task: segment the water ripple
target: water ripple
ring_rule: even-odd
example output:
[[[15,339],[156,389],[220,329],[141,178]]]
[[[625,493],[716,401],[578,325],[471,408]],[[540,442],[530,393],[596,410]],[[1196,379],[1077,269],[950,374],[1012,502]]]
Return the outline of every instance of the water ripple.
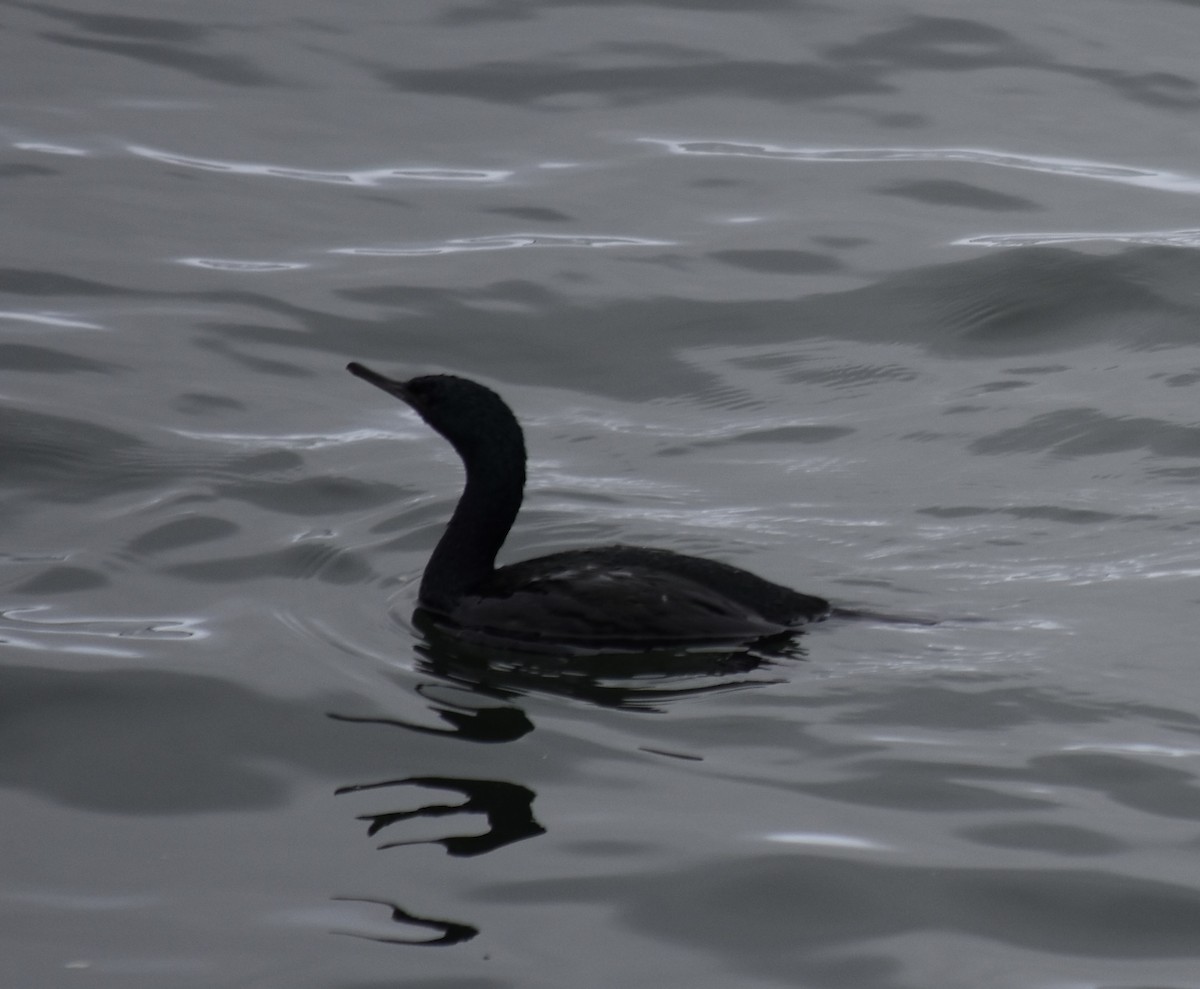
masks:
[[[191,257],[177,258],[177,263],[188,266],[234,273],[258,273],[296,270],[310,267],[308,263],[275,261],[253,261],[230,259]]]
[[[141,659],[141,653],[124,645],[128,640],[206,639],[208,633],[199,618],[154,618],[32,617],[49,610],[45,605],[0,611],[0,642],[12,649],[126,659]],[[95,644],[95,638],[123,640],[121,645]]]
[[[45,142],[21,141],[12,143],[16,149],[40,153],[53,154],[76,157],[87,156],[91,154],[89,151],[79,148]]]
[[[442,167],[397,167],[340,171],[324,171],[267,164],[235,162],[179,155],[139,145],[127,145],[126,150],[135,155],[171,165],[242,175],[292,179],[311,182],[362,187],[377,187],[393,182],[413,181],[426,182],[484,183],[503,182],[514,174],[509,170],[480,169],[459,169]]]
[[[106,328],[99,324],[54,313],[41,312],[37,313],[5,310],[0,312],[0,319],[5,319],[61,328],[74,329],[91,329],[100,330]]]
[[[353,247],[332,249],[329,253],[376,257],[401,257],[442,255],[455,253],[535,247],[551,247],[596,248],[634,246],[671,246],[675,242],[642,238],[590,235],[519,234],[456,238],[434,245],[410,247]]]
[[[890,845],[850,835],[813,832],[777,832],[762,835],[760,840],[767,842],[794,845],[817,846],[833,848],[872,851],[888,851],[892,849]]]
[[[171,428],[169,432],[185,438],[229,445],[247,449],[266,449],[314,450],[363,440],[376,439],[393,440],[398,437],[407,437],[416,435],[415,429],[412,434],[394,430],[361,429],[329,434],[320,433],[306,434],[257,434],[190,430]]]
[[[1012,247],[1038,246],[1100,241],[1123,244],[1168,246],[1193,248],[1200,247],[1200,229],[1131,232],[1082,232],[989,234],[967,237],[952,242],[955,246]]]
[[[663,145],[673,154],[763,158],[801,162],[879,163],[884,162],[963,162],[1003,168],[1101,180],[1172,192],[1200,194],[1200,177],[1147,168],[1081,160],[963,148],[880,147],[868,148],[790,148],[775,145],[717,141],[677,141],[653,138],[639,138],[641,142]]]
[[[1148,743],[1081,743],[1063,747],[1063,751],[1070,752],[1080,751],[1125,754],[1164,756],[1170,758],[1187,758],[1200,756],[1200,749],[1189,747],[1167,746]]]
[[[0,628],[17,629],[45,634],[66,634],[121,638],[156,639],[191,639],[207,637],[208,632],[201,627],[202,620],[194,618],[118,618],[49,617],[37,618],[29,616],[48,611],[47,606],[34,606],[0,611]]]

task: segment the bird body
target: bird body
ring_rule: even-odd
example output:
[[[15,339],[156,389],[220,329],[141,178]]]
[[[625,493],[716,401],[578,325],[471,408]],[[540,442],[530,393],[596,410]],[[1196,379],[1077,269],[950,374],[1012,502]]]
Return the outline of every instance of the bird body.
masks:
[[[633,650],[748,642],[798,631],[804,624],[827,617],[831,608],[825,600],[786,588],[728,564],[662,549],[616,545],[567,550],[495,569],[495,558],[516,517],[524,492],[526,452],[519,423],[501,398],[483,385],[452,375],[432,375],[399,382],[352,362],[349,371],[406,402],[454,446],[466,466],[466,487],[426,567],[419,592],[420,608],[449,628],[475,640],[541,648],[560,645],[572,649]]]

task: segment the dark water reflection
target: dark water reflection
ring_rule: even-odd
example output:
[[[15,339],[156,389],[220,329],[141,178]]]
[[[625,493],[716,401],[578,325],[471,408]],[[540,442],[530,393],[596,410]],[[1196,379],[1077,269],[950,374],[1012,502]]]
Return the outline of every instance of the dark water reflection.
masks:
[[[475,704],[446,702],[432,699],[429,708],[450,727],[437,727],[389,718],[377,718],[354,716],[330,712],[327,716],[334,720],[351,723],[386,725],[424,734],[445,736],[468,741],[487,743],[501,743],[515,741],[533,730],[533,725],[526,714],[518,708],[509,706],[479,706]],[[422,692],[419,685],[417,691]]]
[[[436,934],[424,940],[397,935],[391,936],[343,931],[332,932],[385,944],[420,946],[452,946],[471,940],[480,932],[470,925],[448,920],[438,920],[413,914],[391,901],[357,897],[334,897],[338,901],[368,904],[386,908],[390,913],[390,920],[397,925],[432,929]]]
[[[550,652],[532,653],[466,642],[418,611],[415,624],[425,638],[416,647],[420,670],[489,697],[512,700],[534,692],[578,699],[595,705],[630,711],[655,712],[673,700],[781,681],[785,673],[771,670],[774,662],[801,660],[805,654],[799,634],[785,635],[739,646],[716,646],[705,649],[570,654]]]
[[[362,815],[358,818],[369,822],[368,835],[373,836],[397,823],[420,818],[444,818],[462,814],[469,815],[482,814],[489,829],[481,835],[454,835],[435,839],[407,841],[399,840],[386,842],[378,846],[380,850],[418,844],[439,844],[452,856],[467,857],[488,853],[513,842],[529,839],[544,834],[546,829],[535,821],[531,810],[535,794],[526,787],[504,781],[433,777],[414,777],[405,779],[353,785],[339,788],[337,794],[410,786],[439,790],[465,797],[463,802],[455,804],[428,804],[413,810],[384,812]]]

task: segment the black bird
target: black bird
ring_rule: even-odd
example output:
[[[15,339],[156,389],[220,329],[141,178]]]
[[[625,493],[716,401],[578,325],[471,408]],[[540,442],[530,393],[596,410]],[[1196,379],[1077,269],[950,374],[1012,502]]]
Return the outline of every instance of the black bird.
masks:
[[[524,496],[526,453],[522,431],[512,411],[496,393],[477,382],[451,375],[420,376],[407,381],[394,380],[352,361],[347,370],[408,404],[458,451],[466,471],[466,487],[426,567],[419,591],[420,608],[440,626],[465,639],[517,649],[587,651],[641,651],[742,643],[794,633],[804,624],[828,617],[831,606],[822,598],[799,593],[728,564],[660,549],[615,545],[569,550],[498,568],[494,560],[513,524]]]

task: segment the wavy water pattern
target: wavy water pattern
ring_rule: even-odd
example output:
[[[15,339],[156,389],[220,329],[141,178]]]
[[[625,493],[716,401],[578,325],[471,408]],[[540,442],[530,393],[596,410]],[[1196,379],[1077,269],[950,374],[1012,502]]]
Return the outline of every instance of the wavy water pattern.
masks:
[[[176,259],[178,263],[183,265],[217,271],[239,274],[258,274],[300,270],[310,267],[309,264],[298,262],[270,261],[256,261],[213,258],[192,257]]]
[[[1200,248],[1200,229],[1149,231],[1138,232],[1016,233],[975,235],[952,241],[955,245],[1009,248],[1095,242],[1132,245],[1147,245],[1189,248]]]
[[[1195,686],[1200,536],[1200,236],[1180,197],[1200,192],[1196,0],[836,6],[816,0],[429,0],[428,4],[183,4],[10,0],[1,6],[8,77],[0,151],[7,263],[0,270],[0,571],[0,987],[87,982],[90,988],[535,989],[599,985],[836,989],[1194,988],[1200,951],[1200,703]],[[422,574],[464,487],[460,457],[415,412],[345,372],[351,360],[400,378],[444,372],[479,379],[518,413],[528,451],[526,496],[498,562],[593,545],[638,544],[721,560],[834,602],[834,616],[780,642],[588,656],[476,646],[417,611]]]
[[[331,249],[330,253],[372,257],[413,257],[528,248],[594,248],[671,246],[671,241],[624,237],[586,235],[518,234],[456,238],[439,245],[408,247],[352,247]]]
[[[97,323],[72,316],[55,313],[10,311],[0,311],[0,318],[9,320],[65,329],[80,329],[99,330],[107,328]]]
[[[721,141],[680,141],[641,137],[642,142],[664,146],[670,153],[682,155],[769,159],[805,163],[848,163],[953,162],[1097,180],[1184,194],[1200,194],[1200,177],[1125,165],[995,151],[985,149],[932,147],[809,148]]]
[[[125,149],[131,154],[163,164],[241,176],[280,178],[316,183],[362,187],[378,187],[407,182],[428,183],[500,183],[510,178],[513,173],[505,170],[463,169],[440,167],[391,167],[337,171],[324,171],[277,165],[227,161],[187,156],[138,145],[130,145]]]

